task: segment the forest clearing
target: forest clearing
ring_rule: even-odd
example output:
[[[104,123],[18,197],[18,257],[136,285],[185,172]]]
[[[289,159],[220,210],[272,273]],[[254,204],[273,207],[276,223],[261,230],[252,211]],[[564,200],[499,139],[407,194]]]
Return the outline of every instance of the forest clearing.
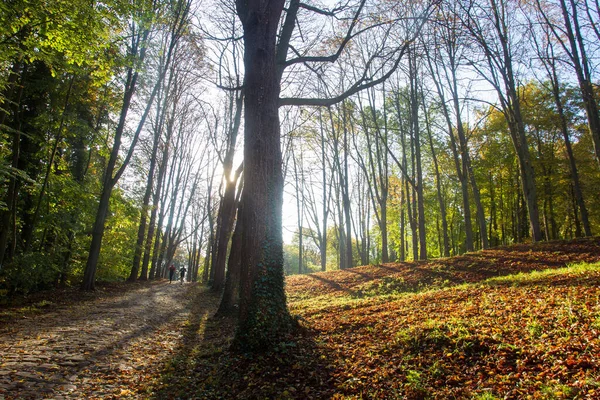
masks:
[[[40,293],[19,304],[0,308],[0,397],[7,399],[29,398],[186,399],[250,399],[254,398],[303,399],[405,398],[410,399],[592,399],[600,397],[600,238],[593,238],[502,247],[445,259],[355,267],[351,269],[287,277],[286,283],[289,308],[298,320],[300,327],[268,351],[247,353],[229,351],[235,325],[233,318],[213,318],[220,296],[197,284],[170,284],[164,281],[109,285],[89,294],[72,291]]]

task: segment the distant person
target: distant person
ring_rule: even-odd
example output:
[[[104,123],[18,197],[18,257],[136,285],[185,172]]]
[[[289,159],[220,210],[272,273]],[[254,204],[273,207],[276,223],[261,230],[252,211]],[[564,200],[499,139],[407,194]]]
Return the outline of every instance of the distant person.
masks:
[[[176,270],[176,266],[175,268],[174,264],[170,264],[172,265],[169,268],[169,275],[170,283],[171,283],[174,277],[175,272]]]
[[[181,283],[182,285],[184,281],[184,277],[186,272],[186,268],[182,266],[180,270],[180,277]]]

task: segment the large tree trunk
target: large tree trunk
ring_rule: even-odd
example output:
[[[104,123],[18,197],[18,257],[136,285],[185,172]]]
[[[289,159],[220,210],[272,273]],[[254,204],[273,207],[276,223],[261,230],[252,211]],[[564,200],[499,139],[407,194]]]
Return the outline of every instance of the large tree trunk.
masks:
[[[233,346],[242,349],[262,349],[274,344],[291,326],[291,317],[287,309],[284,287],[282,221],[283,181],[278,108],[280,87],[276,59],[276,40],[279,20],[284,6],[284,0],[259,0],[246,2],[237,0],[237,11],[244,29],[245,98],[244,187],[242,198],[243,212],[241,216],[243,227],[242,232],[240,306],[239,323]]]

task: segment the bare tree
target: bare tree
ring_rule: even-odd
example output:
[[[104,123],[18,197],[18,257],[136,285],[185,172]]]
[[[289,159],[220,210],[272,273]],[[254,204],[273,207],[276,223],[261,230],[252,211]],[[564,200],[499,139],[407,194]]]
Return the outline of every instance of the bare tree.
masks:
[[[170,65],[177,45],[183,34],[188,15],[190,9],[191,1],[179,1],[174,10],[173,23],[165,37],[161,47],[160,58],[158,69],[159,79],[157,83],[157,91],[159,99],[157,103],[156,117],[157,121],[154,132],[152,149],[150,157],[150,163],[147,177],[146,188],[143,199],[142,209],[138,231],[137,240],[131,272],[128,280],[133,281],[137,279],[143,252],[147,223],[147,210],[149,206],[154,182],[154,176],[156,168],[158,149],[162,130],[161,116],[165,115],[161,111],[161,105],[163,110],[165,105],[160,103],[161,95],[164,102],[168,99],[171,80],[173,75],[173,70],[169,75],[168,84],[164,85],[166,70],[170,70]],[[143,280],[147,279],[147,263],[145,268],[142,272],[140,279]],[[161,88],[165,93],[161,94]]]
[[[485,249],[489,247],[485,215],[481,201],[479,187],[474,175],[469,149],[466,130],[462,114],[461,96],[458,85],[458,73],[462,63],[466,63],[464,52],[468,50],[465,35],[456,16],[456,4],[440,5],[440,19],[434,26],[428,40],[433,41],[433,51],[429,51],[429,46],[424,46],[430,73],[433,77],[433,82],[440,100],[440,106],[447,123],[451,148],[454,156],[458,177],[461,184],[465,221],[466,251],[473,251],[473,235],[468,184],[470,183],[477,214],[477,220],[481,237],[481,246]],[[446,102],[452,103],[452,109]],[[452,112],[454,116],[454,123],[452,123]],[[454,134],[458,137],[458,147],[457,142]]]
[[[333,167],[330,160],[328,143],[330,142],[327,136],[326,127],[323,120],[322,108],[318,108],[317,130],[319,134],[315,134],[315,138],[316,143],[313,150],[319,159],[320,175],[309,174],[304,197],[308,222],[308,231],[315,244],[319,249],[321,264],[321,270],[325,272],[327,264],[327,238],[328,222],[331,211],[331,204],[333,189],[333,179],[327,179],[333,175]],[[320,197],[314,192],[320,188]]]
[[[559,80],[557,69],[557,57],[552,39],[552,32],[550,26],[544,24],[540,24],[538,30],[531,20],[531,37],[538,57],[546,73],[548,81],[549,89],[552,95],[560,123],[560,130],[562,134],[569,163],[573,185],[573,190],[576,202],[579,209],[586,237],[592,235],[587,208],[584,199],[575,158],[573,152],[567,119],[561,94],[561,83]],[[541,32],[541,38],[537,37]]]
[[[432,124],[430,120],[430,110],[427,109],[425,101],[425,96],[424,92],[421,96],[422,105],[425,119],[425,129],[434,166],[434,170],[436,187],[436,191],[438,202],[440,209],[440,214],[442,222],[442,233],[441,233],[443,245],[440,245],[440,253],[445,257],[450,257],[450,246],[448,232],[447,214],[445,200],[443,195],[440,169],[433,139],[433,135]],[[438,225],[438,231],[439,229],[439,223]]]
[[[361,155],[357,152],[357,161],[363,172],[368,179],[368,190],[373,204],[373,208],[381,236],[381,262],[389,262],[387,218],[387,208],[389,188],[389,167],[387,147],[388,135],[388,121],[385,102],[386,96],[385,85],[383,85],[382,95],[383,99],[383,116],[377,115],[374,90],[367,90],[368,109],[364,108],[359,96],[358,101],[362,118],[362,125],[366,143],[366,163]]]
[[[233,162],[235,153],[237,138],[240,127],[243,97],[241,93],[233,92],[229,97],[225,130],[225,139],[226,147],[222,161],[223,169],[222,185],[224,189],[217,216],[215,240],[216,251],[215,256],[212,260],[212,269],[214,272],[214,278],[212,284],[212,289],[216,291],[221,291],[225,283],[225,266],[227,255],[227,250],[233,229],[234,217],[237,206],[235,200],[238,181],[243,169],[243,163],[233,172]]]
[[[550,5],[536,0],[537,9],[547,25],[555,39],[561,46],[568,57],[576,75],[588,121],[588,127],[593,141],[596,158],[600,165],[600,113],[592,79],[591,63],[585,43],[585,36],[579,14],[579,3],[574,0],[559,0],[557,6],[564,23],[560,26],[557,22],[560,18],[554,16]],[[588,14],[596,35],[600,33],[592,17]],[[585,2],[587,12],[589,13],[589,3]]]
[[[506,119],[519,164],[520,177],[523,195],[525,199],[528,213],[531,237],[534,242],[542,240],[542,232],[540,228],[537,190],[535,183],[535,175],[531,160],[530,152],[521,109],[521,99],[518,87],[517,61],[515,57],[518,45],[522,44],[522,34],[515,25],[517,19],[513,14],[519,11],[516,2],[491,0],[484,2],[476,2],[468,0],[460,0],[461,10],[459,15],[464,25],[482,53],[483,59],[478,62],[472,62],[471,66],[496,90],[500,104],[500,108]],[[521,43],[516,43],[520,37]]]

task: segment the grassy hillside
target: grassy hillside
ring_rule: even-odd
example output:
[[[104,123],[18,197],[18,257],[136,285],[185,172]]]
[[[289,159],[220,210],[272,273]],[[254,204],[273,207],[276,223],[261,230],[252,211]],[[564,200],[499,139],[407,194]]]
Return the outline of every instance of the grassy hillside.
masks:
[[[303,330],[280,344],[274,351],[260,355],[235,355],[226,350],[231,333],[231,321],[210,319],[191,325],[186,345],[168,367],[167,374],[185,375],[177,388],[169,385],[170,393],[163,391],[161,396],[170,397],[179,391],[203,398],[341,398],[524,399],[600,398],[600,239],[513,246],[427,262],[358,267],[348,270],[291,277],[286,281],[291,312],[298,315]]]

